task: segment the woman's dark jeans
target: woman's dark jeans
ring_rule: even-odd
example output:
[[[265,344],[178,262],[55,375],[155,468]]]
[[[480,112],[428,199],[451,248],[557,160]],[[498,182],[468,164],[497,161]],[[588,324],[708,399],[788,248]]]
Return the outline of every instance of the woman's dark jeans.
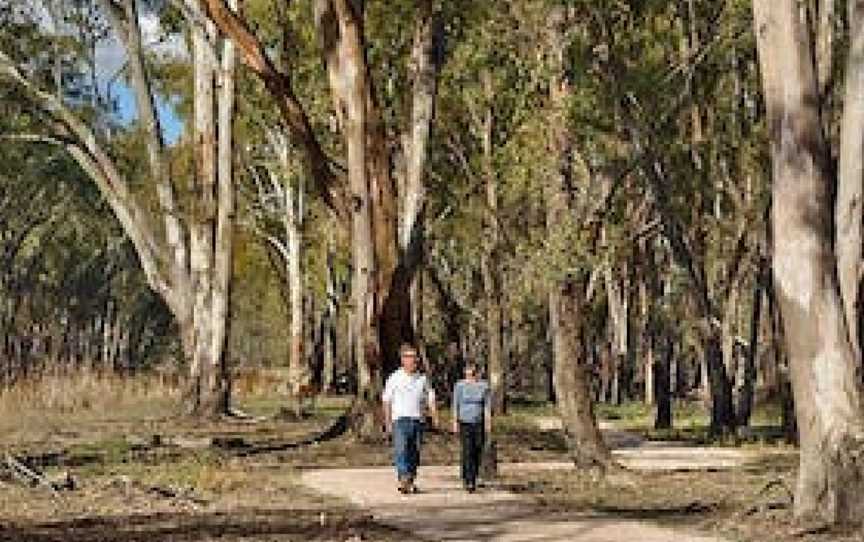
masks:
[[[465,484],[473,487],[476,483],[477,475],[479,471],[482,453],[485,441],[484,422],[469,423],[460,421],[459,425],[461,441],[461,477]]]

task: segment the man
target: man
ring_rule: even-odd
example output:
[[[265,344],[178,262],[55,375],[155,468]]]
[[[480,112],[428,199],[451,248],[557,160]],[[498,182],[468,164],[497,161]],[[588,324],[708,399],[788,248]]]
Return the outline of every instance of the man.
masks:
[[[417,371],[417,349],[405,343],[400,348],[401,367],[389,376],[386,382],[383,394],[385,430],[393,435],[394,453],[394,462],[398,479],[398,490],[402,493],[413,493],[417,491],[415,481],[420,460],[420,447],[422,442],[423,422],[425,407],[429,409],[433,427],[438,428],[438,417],[434,393],[425,376]]]
[[[487,382],[478,378],[478,369],[476,364],[470,362],[465,364],[464,373],[465,378],[455,384],[452,399],[453,433],[460,433],[461,447],[461,475],[464,487],[467,491],[473,493],[476,489],[476,481],[480,466],[486,435],[491,433],[491,423],[492,419],[490,389]]]

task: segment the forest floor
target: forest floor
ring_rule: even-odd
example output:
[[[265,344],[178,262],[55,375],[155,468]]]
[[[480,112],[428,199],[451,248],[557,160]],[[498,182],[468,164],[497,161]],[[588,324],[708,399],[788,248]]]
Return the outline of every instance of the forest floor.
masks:
[[[0,396],[0,465],[11,455],[45,476],[44,481],[74,481],[74,490],[53,489],[43,484],[29,487],[0,468],[0,540],[42,542],[67,540],[130,541],[314,541],[405,540],[411,532],[431,539],[508,540],[494,530],[504,513],[516,540],[654,540],[685,540],[679,533],[710,540],[796,540],[815,542],[863,540],[860,532],[842,532],[792,522],[787,489],[793,486],[796,460],[794,449],[759,439],[735,446],[703,447],[698,423],[682,410],[676,442],[656,442],[657,435],[640,428],[639,414],[626,408],[600,411],[608,441],[617,448],[615,457],[631,470],[598,480],[580,476],[567,467],[565,447],[558,430],[545,428],[551,411],[546,407],[518,406],[495,426],[502,475],[475,495],[466,495],[456,488],[457,440],[446,433],[429,433],[423,452],[425,469],[420,473],[426,494],[404,497],[395,493],[387,443],[367,444],[342,437],[312,445],[296,445],[329,425],[348,403],[339,397],[319,402],[315,415],[298,423],[273,418],[282,401],[274,396],[240,399],[241,409],[262,418],[253,423],[236,420],[201,423],[175,416],[176,403],[172,398],[128,395],[81,406],[11,405]],[[408,504],[430,523],[422,524],[395,520],[385,512]],[[527,537],[540,519],[548,537]],[[645,527],[637,537],[625,529]],[[467,521],[471,523],[468,538],[462,537]],[[601,538],[605,529],[612,529],[612,538]],[[382,499],[380,503],[362,501],[370,496]],[[448,514],[450,526],[439,522]]]

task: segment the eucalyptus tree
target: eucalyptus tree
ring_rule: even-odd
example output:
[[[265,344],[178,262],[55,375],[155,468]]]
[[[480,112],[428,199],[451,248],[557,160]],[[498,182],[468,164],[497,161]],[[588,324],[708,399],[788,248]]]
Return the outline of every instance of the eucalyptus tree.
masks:
[[[342,135],[346,160],[344,170],[336,165],[327,152],[307,110],[301,102],[291,76],[293,66],[279,66],[261,39],[245,19],[232,13],[223,0],[205,0],[206,15],[238,43],[244,61],[276,101],[294,146],[299,150],[305,170],[320,195],[346,223],[350,223],[353,276],[352,289],[354,348],[364,408],[360,432],[371,433],[375,430],[368,403],[377,399],[382,371],[396,367],[398,344],[412,338],[409,290],[422,256],[422,214],[424,195],[422,177],[434,103],[437,68],[441,60],[439,17],[442,9],[431,0],[415,4],[372,4],[335,0],[321,0],[313,3],[314,25],[329,82],[336,128]],[[408,115],[394,114],[385,101],[387,87],[395,84],[394,72],[410,75]],[[393,169],[397,145],[392,141],[404,141],[404,191],[398,192]],[[374,31],[397,41],[374,47]],[[402,56],[402,44],[411,54]],[[400,206],[405,216],[400,222]],[[399,224],[403,225],[400,244]],[[296,34],[309,35],[297,29]],[[410,29],[403,27],[407,19]]]
[[[856,340],[858,327],[857,293],[860,265],[860,229],[861,139],[861,66],[862,34],[860,2],[847,3],[850,36],[841,124],[839,179],[832,167],[831,137],[827,137],[822,120],[829,117],[826,88],[819,75],[835,71],[824,65],[832,60],[818,44],[827,38],[823,31],[813,37],[797,2],[756,0],[752,6],[764,95],[772,161],[772,193],[773,277],[785,330],[801,449],[794,508],[796,516],[816,516],[833,523],[858,523],[864,513],[864,475],[860,458],[864,445],[864,412],[862,403],[861,356]],[[830,187],[840,180],[835,202]],[[830,4],[819,2],[823,10]]]
[[[194,168],[190,201],[180,201],[176,190],[180,176],[174,168],[156,108],[154,69],[147,64],[141,29],[142,14],[135,0],[101,0],[101,13],[111,24],[115,38],[125,48],[130,87],[136,103],[138,127],[146,146],[149,177],[145,183],[157,210],[152,214],[143,189],[134,182],[137,172],[125,171],[106,140],[71,99],[45,88],[22,51],[6,40],[0,55],[0,73],[7,83],[16,86],[39,110],[40,124],[28,127],[30,132],[15,137],[61,146],[93,181],[132,243],[149,286],[162,297],[178,324],[189,375],[184,408],[191,414],[212,416],[228,412],[228,386],[224,356],[232,241],[233,198],[232,141],[234,52],[232,43],[201,18],[195,2],[186,3],[192,46],[194,119],[190,123],[190,140],[194,148]]]
[[[305,215],[303,175],[298,169],[296,160],[292,160],[290,148],[284,134],[277,129],[270,129],[266,135],[268,160],[261,164],[254,164],[249,167],[249,175],[253,181],[253,187],[244,222],[258,239],[277,253],[284,272],[290,317],[289,330],[288,388],[293,397],[298,400],[302,389],[309,384],[311,375],[309,365],[304,357],[304,345],[307,341],[304,332],[305,313],[304,302],[303,238]],[[295,399],[296,415],[301,416],[300,401]]]

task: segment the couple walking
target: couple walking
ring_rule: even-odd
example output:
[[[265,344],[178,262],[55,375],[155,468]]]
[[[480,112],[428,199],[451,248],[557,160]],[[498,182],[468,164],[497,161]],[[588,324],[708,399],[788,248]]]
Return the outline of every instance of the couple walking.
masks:
[[[385,429],[393,434],[394,462],[398,479],[398,490],[403,493],[416,493],[415,481],[420,460],[420,449],[422,442],[424,411],[428,408],[433,428],[437,428],[439,423],[434,391],[423,374],[417,370],[417,349],[407,344],[400,348],[401,367],[388,377],[383,394]],[[453,391],[452,410],[452,431],[461,436],[461,476],[464,488],[471,493],[475,491],[480,462],[486,434],[491,431],[491,398],[488,384],[478,378],[477,365],[468,362],[463,370],[465,378],[456,383]]]

